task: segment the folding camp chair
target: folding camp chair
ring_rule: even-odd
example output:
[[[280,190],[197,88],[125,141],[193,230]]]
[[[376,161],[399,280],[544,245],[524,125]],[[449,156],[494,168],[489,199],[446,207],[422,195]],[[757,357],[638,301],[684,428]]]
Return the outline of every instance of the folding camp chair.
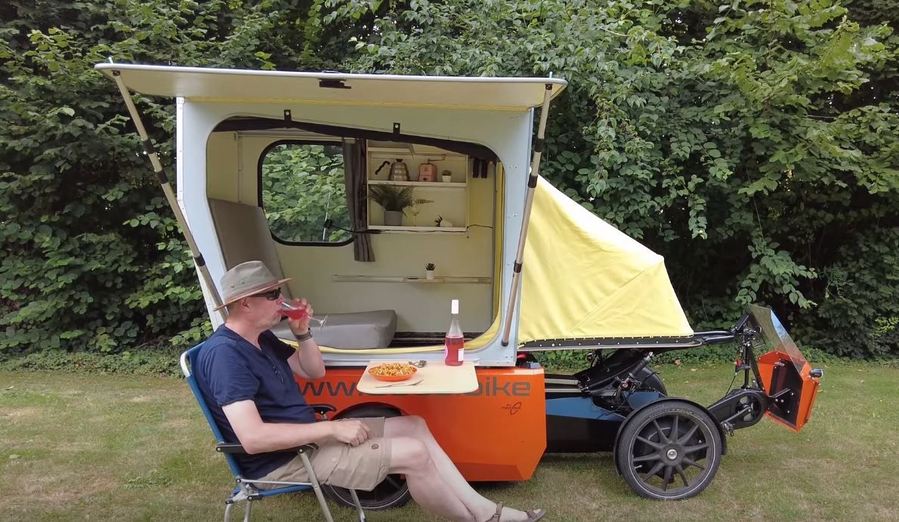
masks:
[[[252,502],[266,497],[309,490],[311,488],[315,493],[325,518],[329,522],[334,521],[308,456],[317,446],[311,444],[285,450],[287,452],[298,453],[310,478],[310,482],[262,481],[243,478],[242,474],[234,455],[245,453],[241,445],[225,442],[220,430],[214,419],[191,371],[202,344],[181,353],[180,359],[181,369],[216,439],[216,450],[224,455],[237,484],[230,496],[226,499],[225,522],[229,522],[231,509],[235,503],[245,501],[244,522],[249,522]],[[349,489],[350,493],[361,522],[365,522],[365,515],[355,490]],[[335,409],[331,406],[321,405],[311,405],[317,414],[324,418],[326,413]],[[255,484],[263,484],[279,486],[269,489],[258,489]]]

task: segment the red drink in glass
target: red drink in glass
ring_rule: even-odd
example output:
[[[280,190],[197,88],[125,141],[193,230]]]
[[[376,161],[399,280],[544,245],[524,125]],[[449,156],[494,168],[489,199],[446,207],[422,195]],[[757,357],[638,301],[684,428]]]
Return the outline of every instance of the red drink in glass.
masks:
[[[281,308],[280,312],[282,316],[292,319],[296,320],[304,318],[307,316],[307,311],[305,307],[301,307],[293,305],[287,302],[284,302],[281,304]]]

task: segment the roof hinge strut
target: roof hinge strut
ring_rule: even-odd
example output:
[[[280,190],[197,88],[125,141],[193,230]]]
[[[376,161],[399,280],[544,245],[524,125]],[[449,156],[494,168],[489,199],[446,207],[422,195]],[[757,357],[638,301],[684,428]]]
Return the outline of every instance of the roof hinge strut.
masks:
[[[509,343],[511,325],[521,282],[521,275],[523,256],[535,190],[538,181],[541,158],[545,143],[544,138],[552,92],[552,84],[546,83],[536,138],[534,142],[532,159],[527,186],[526,197],[522,219],[522,223],[513,272],[509,298],[507,302],[506,312],[503,324],[501,343],[506,347]]]
[[[112,74],[141,140],[145,152],[158,179],[169,205],[172,210],[188,244],[193,258],[216,307],[222,304],[217,288],[213,283],[204,258],[200,252],[179,205],[174,192],[161,164],[157,153],[147,133],[137,109],[129,92],[122,79],[120,71],[112,71]],[[225,314],[223,308],[220,313]]]

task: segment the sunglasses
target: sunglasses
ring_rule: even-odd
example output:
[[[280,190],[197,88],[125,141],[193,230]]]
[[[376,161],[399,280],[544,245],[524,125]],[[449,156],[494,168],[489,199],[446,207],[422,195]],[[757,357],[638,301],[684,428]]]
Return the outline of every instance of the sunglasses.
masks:
[[[277,288],[258,294],[254,294],[248,297],[263,297],[268,300],[271,301],[277,300],[281,295],[281,290],[278,288]]]

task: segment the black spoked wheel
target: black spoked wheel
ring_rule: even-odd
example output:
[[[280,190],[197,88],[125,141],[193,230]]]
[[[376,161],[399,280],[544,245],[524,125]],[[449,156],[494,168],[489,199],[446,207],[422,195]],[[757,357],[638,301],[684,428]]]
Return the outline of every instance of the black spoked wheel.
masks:
[[[643,497],[660,500],[677,500],[692,497],[704,490],[713,479],[720,464],[722,445],[720,434],[714,420],[702,409],[690,403],[678,401],[663,401],[646,407],[630,419],[622,431],[615,449],[618,466],[625,480],[634,491]]]
[[[363,509],[369,511],[385,510],[405,505],[411,499],[404,475],[389,475],[371,491],[356,490]],[[327,496],[340,504],[350,507],[356,507],[348,489],[322,484],[322,490]]]
[[[396,474],[390,474],[371,491],[356,491],[363,509],[373,511],[384,510],[405,505],[411,498],[404,475]],[[357,407],[338,418],[385,417],[399,416],[400,412],[388,407],[376,405]],[[330,498],[340,504],[350,507],[355,507],[349,490],[344,488],[322,484],[322,491]]]

